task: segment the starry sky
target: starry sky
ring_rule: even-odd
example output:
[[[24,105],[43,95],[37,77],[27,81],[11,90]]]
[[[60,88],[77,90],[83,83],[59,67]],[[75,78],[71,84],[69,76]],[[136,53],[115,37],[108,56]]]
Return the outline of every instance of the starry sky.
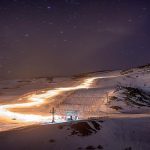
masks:
[[[142,65],[150,62],[150,0],[0,0],[0,78],[14,78],[46,76],[50,76],[55,75],[59,76],[70,75],[90,71],[101,70],[124,69],[139,65]]]

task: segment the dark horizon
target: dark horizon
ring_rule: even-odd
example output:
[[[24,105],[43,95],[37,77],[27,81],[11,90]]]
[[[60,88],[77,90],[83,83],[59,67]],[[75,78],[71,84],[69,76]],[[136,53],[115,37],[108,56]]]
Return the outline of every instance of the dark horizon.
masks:
[[[56,77],[68,77],[75,76],[79,76],[83,74],[94,73],[98,72],[117,71],[121,70],[124,71],[130,69],[138,68],[146,66],[150,66],[150,63],[143,63],[145,64],[135,65],[137,66],[132,66],[124,68],[107,69],[99,70],[101,69],[95,70],[89,70],[82,72],[83,71],[79,72],[70,74],[62,74],[64,75],[56,74],[50,74],[36,75],[26,76],[10,77],[0,77],[0,79],[9,80],[14,79],[18,80],[16,79],[33,79],[31,78],[35,79],[38,78],[36,79],[41,78],[47,78],[51,77],[49,78],[53,77],[51,78]]]
[[[55,0],[1,0],[0,3],[0,56],[0,78],[10,79],[11,78],[22,78],[46,76],[66,76],[100,70],[111,70],[126,69],[147,64],[150,62],[150,27],[149,29],[150,21],[150,3],[146,0],[114,0],[110,1],[102,0],[61,0],[63,1]]]

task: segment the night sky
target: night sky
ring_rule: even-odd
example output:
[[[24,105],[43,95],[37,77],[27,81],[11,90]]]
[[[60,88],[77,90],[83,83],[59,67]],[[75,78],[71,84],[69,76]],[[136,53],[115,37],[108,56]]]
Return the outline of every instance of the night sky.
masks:
[[[16,78],[40,76],[64,75],[68,75],[96,70],[119,69],[123,69],[145,64],[150,62],[150,0],[0,0],[0,78]]]

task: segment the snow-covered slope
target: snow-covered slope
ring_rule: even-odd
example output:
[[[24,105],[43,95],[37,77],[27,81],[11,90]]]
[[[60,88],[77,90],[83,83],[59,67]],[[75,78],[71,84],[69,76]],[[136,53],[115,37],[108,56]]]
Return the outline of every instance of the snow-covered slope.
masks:
[[[0,133],[0,149],[3,150],[17,150],[15,149],[24,150],[64,150],[150,150],[150,128],[149,123],[150,125],[150,119],[146,117],[139,116],[135,116],[131,118],[123,117],[125,118],[101,118],[103,119],[85,121],[73,123],[58,124],[41,126],[32,126],[27,128],[23,128],[18,130]]]
[[[81,118],[96,117],[103,115],[105,113],[119,113],[123,112],[138,113],[149,113],[150,111],[150,67],[148,64],[148,66],[137,68],[132,69],[124,71],[115,71],[100,73],[99,72],[92,74],[88,74],[88,77],[93,76],[101,76],[106,78],[101,78],[96,80],[92,86],[88,89],[84,89],[75,91],[65,98],[63,100],[59,105],[58,108],[61,109],[68,109],[72,110],[74,109],[80,111]]]
[[[100,77],[95,80],[89,88],[85,88],[64,92],[54,98],[53,101],[48,100],[44,105],[33,108],[15,110],[16,112],[49,115],[49,110],[55,106],[56,114],[63,115],[69,110],[74,110],[78,111],[79,117],[82,121],[42,126],[37,125],[26,128],[19,128],[15,130],[0,133],[0,149],[12,150],[17,149],[23,150],[28,149],[35,149],[40,150],[44,149],[59,150],[105,149],[108,150],[150,150],[150,74],[150,65],[145,66],[128,70],[109,71],[84,74],[67,78],[38,78],[25,80],[21,79],[10,81],[11,80],[0,81],[0,105],[15,103],[19,103],[26,100],[21,96],[33,92],[42,93],[43,90],[64,87],[74,87],[82,83],[86,79],[94,77]],[[30,124],[22,124],[13,119],[7,121],[1,118],[0,119],[0,130],[9,130],[16,127],[26,126]]]
[[[55,107],[56,113],[58,115],[64,115],[66,111],[73,110],[77,111],[79,115],[79,119],[87,119],[93,117],[99,117],[107,115],[115,114],[128,113],[149,113],[150,111],[150,66],[148,65],[146,66],[132,69],[123,71],[122,70],[114,71],[97,72],[84,74],[79,75],[68,78],[54,78],[50,77],[40,78],[21,80],[21,79],[10,81],[11,80],[0,81],[0,103],[3,104],[25,101],[22,95],[31,92],[35,92],[39,93],[43,90],[64,87],[72,87],[76,86],[80,84],[86,79],[94,77],[98,77],[90,86],[90,88],[81,89],[64,92],[57,96],[52,100],[48,101],[43,105],[39,107],[25,109],[21,109],[15,110],[23,113],[32,113],[38,114],[49,115],[49,110],[53,107]]]

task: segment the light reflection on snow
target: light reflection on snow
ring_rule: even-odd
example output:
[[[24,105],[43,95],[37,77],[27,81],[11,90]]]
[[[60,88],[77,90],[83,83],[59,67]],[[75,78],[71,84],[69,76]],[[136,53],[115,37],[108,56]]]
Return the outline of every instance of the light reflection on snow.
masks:
[[[31,108],[31,107],[43,105],[46,101],[48,99],[53,98],[58,95],[64,92],[76,90],[80,89],[91,88],[89,87],[93,84],[94,80],[101,78],[107,78],[105,77],[90,77],[92,78],[85,79],[80,85],[71,87],[59,88],[58,88],[51,90],[44,91],[44,94],[42,89],[42,94],[33,94],[29,95],[26,97],[28,101],[27,103],[10,104],[4,105],[0,105],[0,116],[4,118],[14,119],[19,121],[22,122],[43,123],[49,122],[52,120],[52,116],[46,116],[31,114],[25,114],[13,112],[8,109],[17,108]],[[61,116],[57,115],[55,115],[55,118],[56,122],[62,122],[65,120],[61,119]],[[114,77],[113,75],[112,77]]]

